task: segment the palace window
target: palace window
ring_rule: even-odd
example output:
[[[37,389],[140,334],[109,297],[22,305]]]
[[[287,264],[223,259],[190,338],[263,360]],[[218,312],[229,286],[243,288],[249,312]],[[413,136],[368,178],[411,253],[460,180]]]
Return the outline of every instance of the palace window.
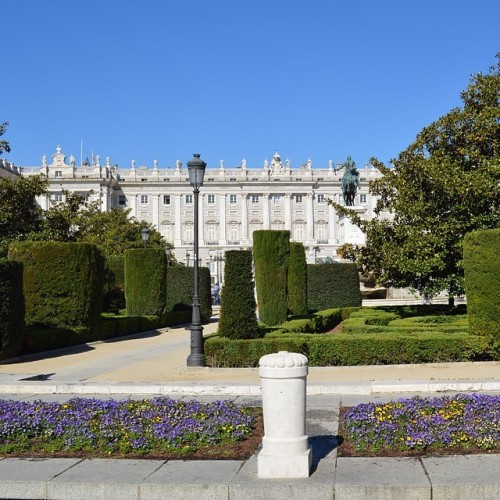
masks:
[[[171,199],[170,195],[163,195],[163,205],[170,205],[171,203]]]
[[[320,203],[324,203],[325,201],[325,195],[323,194],[318,194],[317,197],[317,202]]]
[[[295,224],[294,225],[294,239],[297,241],[302,241],[304,238],[304,224],[303,222],[299,222]]]
[[[208,197],[208,204],[211,205],[215,204],[215,195],[211,194],[209,194]]]
[[[239,225],[237,224],[230,224],[229,227],[229,241],[234,242],[236,242],[240,240],[240,236]]]
[[[141,195],[140,197],[140,201],[141,205],[147,205],[148,203],[148,195]]]
[[[273,198],[275,204],[281,204],[282,200],[282,196],[280,195],[274,195]]]
[[[62,171],[55,171],[55,177],[57,178],[61,178],[62,176]]]
[[[295,198],[296,203],[302,203],[303,201],[303,195],[296,195]]]
[[[53,198],[55,202],[62,202],[63,200],[63,195],[60,193],[56,193]]]
[[[258,203],[259,203],[259,195],[251,195],[251,202],[255,204]]]
[[[365,194],[360,194],[360,203],[364,204],[365,203],[367,202],[367,195]]]
[[[235,194],[231,194],[230,196],[229,194],[229,203],[232,204],[236,204],[237,202],[237,196]]]
[[[218,240],[218,228],[217,224],[207,224],[206,227],[206,239],[207,243],[213,242],[217,242]]]
[[[184,232],[183,242],[186,243],[190,243],[194,241],[194,239],[193,234],[194,236],[193,228],[193,224],[185,224],[183,228]]]
[[[316,226],[316,240],[321,241],[325,241],[327,240],[326,235],[326,231],[327,227],[326,223],[318,223]]]
[[[185,201],[186,205],[191,205],[193,202],[193,195],[191,194],[187,194],[185,197]]]

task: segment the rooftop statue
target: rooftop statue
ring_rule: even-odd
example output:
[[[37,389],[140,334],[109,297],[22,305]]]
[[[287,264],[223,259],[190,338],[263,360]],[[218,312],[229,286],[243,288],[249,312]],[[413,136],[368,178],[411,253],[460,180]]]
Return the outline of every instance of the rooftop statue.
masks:
[[[341,168],[345,168],[345,172],[342,178],[342,189],[344,201],[346,206],[353,206],[358,187],[360,188],[359,173],[354,162],[349,155],[346,162],[341,165]]]

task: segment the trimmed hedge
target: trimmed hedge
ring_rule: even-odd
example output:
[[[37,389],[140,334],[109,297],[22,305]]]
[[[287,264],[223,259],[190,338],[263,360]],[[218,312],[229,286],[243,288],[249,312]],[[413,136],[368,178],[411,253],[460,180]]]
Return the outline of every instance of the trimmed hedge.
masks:
[[[166,307],[167,312],[187,311],[191,312],[192,308],[194,281],[194,268],[176,265],[178,266],[169,266],[167,272]],[[206,267],[199,267],[199,285],[200,307],[201,320],[204,324],[209,321],[212,315],[210,270]]]
[[[154,248],[144,249],[130,249],[125,251],[124,256],[126,309],[129,316],[159,316],[165,311],[166,301],[166,257],[163,249]]]
[[[23,353],[36,353],[70,346],[83,344],[90,341],[112,339],[154,330],[168,326],[180,325],[189,323],[191,319],[190,311],[179,311],[164,314],[160,317],[152,316],[143,317],[127,316],[103,315],[102,320],[94,332],[84,331],[77,332],[69,330],[60,329],[38,328],[33,327],[27,328]]]
[[[0,358],[6,358],[19,354],[22,350],[25,331],[25,308],[23,292],[23,267],[21,263],[12,261],[0,260]]]
[[[225,255],[226,259],[224,281],[224,285],[221,296],[221,305],[218,329],[219,334],[232,339],[255,338],[259,337],[258,325],[256,315],[256,303],[254,293],[254,285],[252,273],[252,252],[247,250],[233,250],[227,251]]]
[[[270,326],[277,325],[287,320],[288,303],[287,292],[288,268],[290,252],[290,231],[265,230],[253,231],[253,250],[259,319],[263,323]]]
[[[267,354],[284,351],[301,353],[308,357],[310,366],[338,366],[427,363],[440,362],[482,361],[500,359],[500,350],[497,345],[491,343],[486,337],[461,334],[448,335],[444,334],[421,333],[414,335],[405,335],[395,336],[391,334],[368,335],[347,335],[343,334],[327,335],[302,335],[298,334],[253,340],[231,340],[221,337],[213,337],[207,338],[204,345],[207,364],[213,367],[257,367],[260,357]]]
[[[362,299],[360,289],[359,276],[356,265],[352,263],[335,263],[333,264],[311,264],[307,265],[307,287],[308,307],[310,311],[315,311],[339,307],[352,307],[361,306]]]
[[[14,242],[9,249],[9,259],[22,262],[24,266],[23,283],[26,311],[25,320],[27,325],[36,325],[67,329],[94,329],[100,321],[103,298],[104,259],[96,245],[84,243],[32,242]]]
[[[114,255],[112,256],[107,256],[105,262],[105,278],[104,287],[103,310],[106,311],[117,311],[126,307],[125,296],[125,285],[124,262],[124,255]]]
[[[467,298],[470,333],[474,335],[488,335],[500,341],[500,294],[498,290],[500,271],[500,228],[481,231],[473,231],[465,236],[463,245],[464,256],[465,285]]]
[[[303,315],[308,313],[307,296],[307,266],[304,245],[298,242],[290,242],[290,257],[288,271],[288,310],[290,314],[297,315]]]

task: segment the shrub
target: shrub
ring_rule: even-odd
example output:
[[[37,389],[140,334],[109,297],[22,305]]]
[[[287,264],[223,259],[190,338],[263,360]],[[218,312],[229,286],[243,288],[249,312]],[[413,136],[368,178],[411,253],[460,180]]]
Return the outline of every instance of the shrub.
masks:
[[[22,349],[25,332],[25,309],[23,291],[23,267],[21,263],[12,261],[0,260],[0,339],[1,345],[0,358],[7,358],[20,353]]]
[[[333,264],[311,264],[307,265],[307,286],[308,308],[313,311],[339,307],[355,307],[361,305],[361,295],[360,290],[359,277],[356,265],[351,263],[337,263]]]
[[[182,266],[169,266],[167,271],[166,312],[191,311],[192,307],[194,280],[194,268]],[[201,320],[205,323],[209,321],[212,315],[210,273],[209,269],[205,267],[199,267],[199,285],[200,307]]]
[[[287,281],[289,257],[290,253],[290,231],[261,230],[253,232],[253,249],[259,318],[264,324],[271,326],[279,324],[287,320],[288,303],[287,296]]]
[[[492,344],[486,337],[461,334],[452,335],[428,333],[396,336],[391,334],[367,335],[347,335],[343,334],[327,335],[310,335],[292,334],[260,339],[244,340],[231,340],[221,337],[210,337],[205,340],[205,353],[208,365],[216,367],[257,367],[260,358],[264,355],[284,350],[301,353],[308,357],[310,366],[344,366],[386,364],[406,364],[463,361],[498,360],[499,353],[498,344]]]
[[[500,341],[500,295],[498,291],[498,279],[500,275],[500,228],[481,231],[475,231],[467,234],[464,239],[464,262],[466,294],[467,298],[470,333],[476,335],[488,335]]]
[[[148,249],[130,249],[125,251],[124,256],[125,280],[125,291],[127,314],[131,316],[159,316],[164,312],[165,308],[166,278],[166,258],[163,249],[155,248]]]
[[[15,242],[9,247],[9,259],[20,261],[24,264],[23,283],[26,311],[26,325],[40,325],[64,329],[95,328],[99,321],[102,309],[104,264],[104,257],[95,245],[82,243],[38,242]]]
[[[126,307],[125,296],[124,255],[114,255],[112,256],[107,256],[105,261],[104,280],[104,287],[103,310],[106,311],[117,311]]]
[[[290,242],[290,257],[288,271],[288,310],[290,314],[297,315],[308,314],[307,299],[307,265],[304,247],[303,243],[295,242]]]
[[[256,303],[254,293],[254,284],[252,274],[252,252],[246,250],[240,251],[235,250],[226,252],[226,259],[224,281],[224,285],[221,297],[221,303],[220,316],[218,330],[221,335],[232,339],[243,338],[255,338],[259,336],[258,326],[256,316]]]

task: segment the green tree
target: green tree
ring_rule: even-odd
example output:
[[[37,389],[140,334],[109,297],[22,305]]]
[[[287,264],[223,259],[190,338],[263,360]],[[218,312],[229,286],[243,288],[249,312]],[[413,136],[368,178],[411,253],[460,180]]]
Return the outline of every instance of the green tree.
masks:
[[[64,201],[52,203],[49,209],[43,212],[43,218],[40,231],[33,239],[48,241],[73,242],[84,241],[84,235],[88,234],[91,230],[89,226],[90,221],[100,212],[99,201],[89,202],[84,195],[63,190]]]
[[[464,235],[473,230],[499,227],[500,221],[500,55],[498,60],[488,73],[474,75],[468,87],[460,94],[464,106],[454,109],[421,131],[414,142],[395,159],[391,168],[372,158],[371,162],[384,176],[370,183],[370,192],[378,198],[376,214],[390,213],[388,217],[366,221],[345,207],[332,203],[340,215],[348,217],[366,233],[366,246],[344,245],[340,250],[344,257],[355,260],[363,274],[372,272],[379,281],[387,286],[410,287],[429,297],[447,289],[451,297],[464,292],[462,246]]]
[[[11,151],[9,142],[8,142],[4,140],[0,140],[0,156],[5,150],[5,152],[9,152]],[[5,133],[6,129],[8,125],[8,122],[4,122],[0,124],[0,137],[2,137]]]
[[[142,233],[142,228],[148,228],[150,237],[148,244],[148,248],[165,248],[167,245],[172,248],[170,244],[166,244],[163,238],[157,230],[150,224],[144,221],[139,221],[133,217],[129,217],[130,209],[125,210],[114,207],[107,212],[95,211],[82,212],[83,223],[81,233],[79,237],[81,241],[97,244],[103,251],[107,255],[112,255],[123,254],[125,250],[133,248],[143,248]],[[169,260],[169,264],[175,264],[175,258],[170,253]]]
[[[44,194],[47,188],[47,180],[41,176],[36,176],[32,177],[20,177],[16,179],[0,179],[0,257],[6,257],[8,248],[11,241],[16,241],[33,239],[37,233],[41,230],[41,225],[42,209],[35,203],[35,197]]]

